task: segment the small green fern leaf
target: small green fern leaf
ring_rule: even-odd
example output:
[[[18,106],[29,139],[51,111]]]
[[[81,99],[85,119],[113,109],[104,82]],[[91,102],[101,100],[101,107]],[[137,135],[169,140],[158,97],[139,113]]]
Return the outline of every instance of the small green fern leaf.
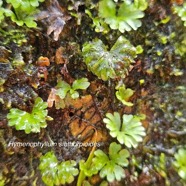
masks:
[[[67,161],[59,163],[54,153],[52,152],[48,152],[40,158],[40,162],[39,167],[40,170],[42,175],[42,179],[44,183],[48,186],[60,185],[69,184],[73,182],[74,180],[74,176],[76,176],[79,172],[77,168],[75,168],[76,164],[76,162],[72,160]]]
[[[121,149],[121,145],[114,142],[110,144],[109,149],[109,156],[108,156],[101,150],[97,150],[94,152],[95,156],[92,161],[93,161],[93,167],[97,167],[98,170],[100,170],[100,175],[102,178],[107,177],[107,179],[109,182],[113,182],[115,180],[120,181],[123,177],[124,179],[125,175],[124,171],[122,167],[126,167],[128,166],[128,162],[127,158],[129,157],[129,152],[125,149]]]
[[[142,118],[134,115],[130,115],[124,114],[122,118],[122,123],[120,116],[118,112],[114,112],[114,114],[108,113],[106,115],[107,118],[104,118],[103,120],[105,124],[106,122],[106,127],[110,130],[110,134],[112,137],[116,137],[118,141],[122,144],[124,144],[128,147],[130,148],[132,147],[136,148],[138,144],[138,142],[140,142],[144,139],[141,137],[145,136],[145,130],[140,121],[141,119]]]
[[[144,17],[144,13],[140,10],[142,10],[146,9],[147,5],[145,4],[143,4],[144,0],[135,0],[135,2],[134,4],[129,1],[125,1],[121,4],[119,4],[119,8],[117,11],[116,4],[116,3],[111,0],[101,0],[99,3],[99,16],[104,19],[107,24],[112,28],[110,29],[119,29],[119,31],[123,33],[125,31],[137,30],[141,25],[141,21],[138,19]]]
[[[117,99],[121,101],[124,105],[129,106],[133,106],[133,103],[129,102],[128,101],[130,97],[134,94],[134,91],[133,90],[129,88],[125,88],[125,85],[124,85],[120,87],[119,87],[117,91],[116,90],[116,95]]]
[[[107,50],[107,46],[105,46],[101,40],[97,39],[96,39],[92,42],[86,43],[83,45],[82,54],[84,58],[84,60],[89,70],[101,79],[105,81],[109,79],[114,79],[118,76],[123,77],[127,74],[130,64],[134,62],[134,58],[136,57],[136,48],[131,44],[129,40],[122,36],[120,36],[113,46],[110,51]]]
[[[26,132],[27,134],[31,132],[37,133],[40,132],[40,128],[45,128],[47,125],[46,120],[48,111],[46,110],[47,106],[47,103],[43,101],[39,96],[37,99],[36,97],[35,103],[34,105],[31,113],[26,112],[19,109],[15,108],[10,109],[10,114],[9,112],[7,116],[8,120],[8,125],[11,126],[15,126],[16,130],[25,130],[25,134]]]

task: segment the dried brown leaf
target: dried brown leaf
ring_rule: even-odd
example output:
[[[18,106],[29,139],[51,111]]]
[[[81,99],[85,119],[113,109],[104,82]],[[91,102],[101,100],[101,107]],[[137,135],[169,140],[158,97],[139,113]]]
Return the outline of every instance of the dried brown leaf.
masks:
[[[66,50],[62,47],[59,47],[56,51],[55,56],[55,60],[56,64],[66,64],[68,62],[66,57],[64,55],[64,50]]]
[[[64,108],[65,106],[64,100],[63,100],[57,95],[56,94],[56,89],[52,88],[48,98],[47,100],[48,106],[50,109],[54,104],[55,103],[56,110],[57,109]]]
[[[62,32],[63,28],[66,23],[66,21],[70,18],[66,16],[65,17],[62,11],[62,9],[59,4],[57,0],[53,0],[49,6],[48,5],[47,10],[42,11],[38,14],[36,16],[36,20],[41,21],[47,26],[47,35],[49,35],[53,33],[53,37],[56,42],[59,38],[60,33]]]

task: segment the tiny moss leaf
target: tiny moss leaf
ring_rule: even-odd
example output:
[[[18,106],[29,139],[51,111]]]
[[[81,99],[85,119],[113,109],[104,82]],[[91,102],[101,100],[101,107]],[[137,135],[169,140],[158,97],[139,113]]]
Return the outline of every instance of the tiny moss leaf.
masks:
[[[174,156],[176,160],[175,160],[174,164],[177,170],[179,175],[182,179],[186,181],[186,160],[185,162],[186,158],[186,149],[180,148],[182,149],[177,150],[179,151],[174,155],[176,156]]]
[[[184,23],[184,26],[186,26],[186,3],[185,3],[181,6],[175,6],[174,8],[174,12],[177,13],[177,14],[181,19]]]

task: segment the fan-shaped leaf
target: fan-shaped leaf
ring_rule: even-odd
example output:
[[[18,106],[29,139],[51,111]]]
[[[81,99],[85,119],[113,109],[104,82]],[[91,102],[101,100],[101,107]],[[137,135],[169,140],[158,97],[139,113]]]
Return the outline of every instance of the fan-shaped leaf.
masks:
[[[8,121],[8,125],[11,126],[15,126],[16,130],[25,130],[26,133],[35,132],[35,133],[40,132],[40,128],[45,128],[47,125],[46,120],[48,111],[46,110],[47,106],[47,103],[43,101],[39,96],[37,99],[36,97],[35,103],[33,107],[32,112],[30,113],[14,108],[10,109],[10,113],[7,115]]]
[[[59,164],[58,167],[58,175],[60,184],[64,184],[67,183],[69,184],[73,182],[74,180],[74,176],[78,175],[79,172],[77,168],[75,168],[76,164],[76,162],[72,160],[68,161],[66,161]]]
[[[75,168],[76,164],[76,162],[72,160],[59,163],[54,153],[52,152],[48,152],[40,158],[40,161],[39,168],[41,172],[43,181],[47,186],[51,186],[64,184],[68,183],[69,184],[73,182],[74,180],[74,175],[75,177],[78,173],[79,172],[77,168]]]
[[[97,39],[96,38],[93,42],[85,43],[83,46],[82,52],[84,59],[85,62],[89,70],[101,79],[105,81],[111,78],[113,79],[117,77],[118,76],[125,77],[126,74],[131,63],[133,63],[136,56],[136,50],[134,46],[130,44],[130,43],[125,37],[121,36],[120,36],[113,46],[110,51],[108,51],[106,46],[103,44],[101,40]]]
[[[113,182],[115,179],[119,181],[121,178],[125,177],[125,174],[123,169],[122,166],[128,166],[128,162],[127,158],[129,157],[129,153],[127,150],[123,149],[121,151],[121,145],[117,144],[114,142],[110,144],[109,149],[109,156],[106,155],[102,150],[98,150],[94,152],[95,156],[93,159],[93,166],[100,170],[100,175],[102,178],[107,177],[107,179],[109,182]]]
[[[133,95],[134,91],[133,90],[129,88],[125,88],[125,85],[124,85],[120,87],[119,87],[117,92],[116,90],[116,96],[118,100],[119,100],[125,105],[129,106],[133,106],[133,103],[129,102],[128,103],[129,98]]]
[[[145,130],[140,121],[141,117],[130,115],[124,114],[122,124],[120,118],[119,113],[115,112],[114,111],[114,115],[110,114],[106,114],[107,118],[105,118],[104,117],[103,122],[106,123],[106,127],[110,130],[110,134],[112,137],[116,137],[118,141],[122,144],[124,144],[128,147],[137,147],[138,143],[142,141],[142,136],[145,136]]]
[[[67,83],[64,81],[59,81],[56,87],[57,88],[56,95],[57,95],[62,99],[64,99],[65,98],[67,93],[71,88],[71,86]]]
[[[99,16],[102,18],[104,18],[106,23],[109,24],[112,29],[119,29],[119,31],[123,33],[126,29],[126,31],[130,31],[132,29],[137,30],[137,28],[141,26],[141,21],[138,19],[141,18],[145,15],[144,14],[141,10],[145,10],[147,7],[147,2],[144,0],[135,0],[134,5],[133,3],[124,1],[122,4],[119,4],[119,8],[117,13],[116,9],[117,11],[116,4],[111,0],[103,0],[99,2]]]
[[[82,79],[78,79],[73,82],[72,87],[73,90],[81,89],[84,90],[88,88],[90,84],[91,83],[89,83],[87,78],[80,78]]]
[[[70,93],[70,96],[74,99],[79,97],[79,93],[76,90],[80,89],[83,90],[87,89],[90,84],[91,83],[89,83],[87,78],[80,78],[82,79],[78,79],[73,82],[72,86],[71,86],[67,83],[64,81],[60,80],[57,85],[56,88],[57,88],[56,92],[56,96],[57,95],[62,99],[64,99],[66,97],[67,93]]]

